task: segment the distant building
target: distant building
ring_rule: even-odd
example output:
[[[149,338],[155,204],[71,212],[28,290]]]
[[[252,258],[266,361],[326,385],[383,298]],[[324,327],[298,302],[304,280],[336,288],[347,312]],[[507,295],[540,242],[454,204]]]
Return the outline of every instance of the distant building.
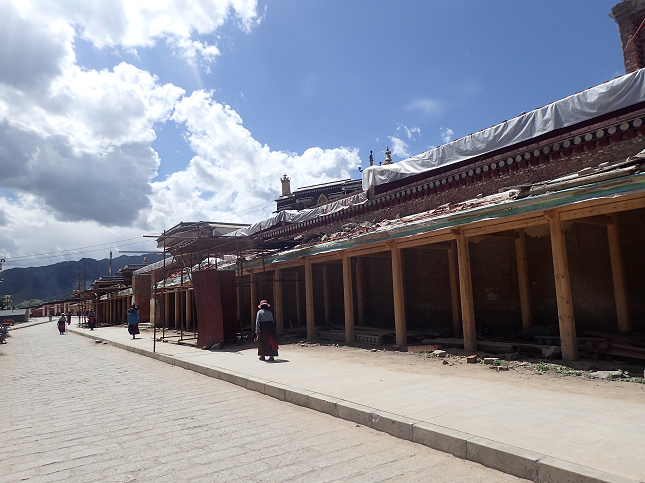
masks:
[[[290,180],[286,174],[281,178],[282,186],[282,195],[276,200],[277,206],[277,211],[290,210],[300,210],[325,204],[353,193],[361,190],[361,180],[354,180],[348,179],[337,181],[302,187],[291,193],[290,184]]]

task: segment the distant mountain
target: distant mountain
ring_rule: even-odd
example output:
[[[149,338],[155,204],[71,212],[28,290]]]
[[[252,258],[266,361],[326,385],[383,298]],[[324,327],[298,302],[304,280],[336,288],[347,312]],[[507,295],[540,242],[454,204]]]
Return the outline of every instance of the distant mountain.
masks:
[[[17,305],[24,301],[35,299],[46,301],[51,301],[69,297],[76,288],[79,280],[82,288],[85,268],[87,267],[86,289],[90,284],[101,276],[109,276],[109,259],[96,260],[89,258],[84,258],[78,261],[62,262],[47,266],[23,268],[13,268],[0,272],[0,278],[5,279],[0,285],[0,295],[11,294],[12,298],[12,305]],[[113,259],[112,264],[112,274],[129,264],[141,264],[145,255],[150,263],[157,261],[162,256],[151,254],[146,255],[142,254],[137,256],[129,256],[123,255]]]

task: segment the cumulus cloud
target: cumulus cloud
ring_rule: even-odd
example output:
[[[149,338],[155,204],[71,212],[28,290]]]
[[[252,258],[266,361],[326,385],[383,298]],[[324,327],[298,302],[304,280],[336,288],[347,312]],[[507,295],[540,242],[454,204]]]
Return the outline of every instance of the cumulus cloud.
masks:
[[[60,19],[68,25],[73,25],[81,36],[99,48],[110,47],[122,47],[126,49],[135,49],[139,47],[153,47],[158,40],[167,39],[190,59],[192,55],[203,54],[211,58],[219,53],[216,47],[210,46],[194,38],[198,36],[212,34],[232,17],[243,30],[248,31],[263,19],[257,14],[257,0],[171,0],[155,2],[139,0],[85,1],[80,0],[17,2],[20,6],[22,18],[42,18],[48,20]]]
[[[394,136],[390,136],[389,138],[392,145],[391,150],[393,155],[403,158],[407,158],[411,156],[408,150],[408,145],[401,139]]]
[[[442,139],[444,143],[448,143],[452,140],[454,135],[454,131],[452,129],[448,128],[440,128],[441,136]]]
[[[300,154],[274,151],[254,139],[235,110],[214,100],[210,92],[198,91],[188,96],[179,86],[161,84],[156,76],[125,62],[101,71],[78,66],[73,43],[80,35],[98,47],[146,48],[164,40],[191,62],[205,65],[220,54],[212,37],[207,41],[204,36],[212,33],[230,18],[247,32],[262,20],[257,14],[255,0],[179,0],[153,3],[140,1],[84,2],[79,0],[19,2],[0,0],[0,188],[10,196],[0,196],[0,255],[6,257],[87,245],[108,239],[122,239],[160,231],[180,221],[206,219],[241,220],[235,212],[245,211],[244,221],[253,222],[271,213],[280,190],[279,176],[288,172],[294,187],[349,177],[349,171],[360,164],[356,148],[321,149],[313,147]],[[154,124],[176,123],[185,128],[185,138],[195,155],[185,170],[174,173],[163,181],[154,181],[161,161],[151,146],[156,136]]]
[[[192,150],[196,153],[186,170],[174,173],[165,180],[152,183],[152,208],[149,221],[153,226],[163,226],[184,219],[221,219],[229,217],[233,212],[248,211],[256,207],[264,205],[263,209],[253,211],[246,216],[246,221],[256,221],[263,216],[269,215],[274,208],[273,201],[280,193],[280,176],[285,173],[290,176],[294,187],[314,184],[341,177],[348,178],[350,169],[361,164],[357,149],[343,148],[331,149],[311,148],[300,154],[272,151],[268,146],[260,144],[243,125],[240,116],[228,106],[215,102],[212,98],[212,94],[204,91],[196,91],[190,96],[183,98],[177,105],[172,119],[187,126],[186,138]]]

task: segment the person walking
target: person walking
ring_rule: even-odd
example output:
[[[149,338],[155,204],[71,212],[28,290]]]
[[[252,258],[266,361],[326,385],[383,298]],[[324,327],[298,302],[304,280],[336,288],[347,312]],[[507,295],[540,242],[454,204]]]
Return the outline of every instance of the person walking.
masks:
[[[139,320],[138,311],[141,307],[132,303],[131,307],[128,310],[128,331],[130,335],[132,335],[133,341],[136,337],[135,336],[140,333],[138,328]]]
[[[278,355],[278,345],[279,341],[272,313],[269,309],[270,306],[266,300],[262,300],[258,306],[259,310],[256,317],[256,341],[258,341],[258,354],[260,360],[265,361],[267,356],[269,356],[268,361],[274,361],[274,357]]]
[[[94,308],[90,308],[88,312],[88,324],[90,328],[90,330],[94,330],[94,329],[96,325],[96,313],[94,310]]]
[[[66,313],[67,325],[71,325],[71,321],[72,315],[71,311],[68,311],[67,315]]]
[[[58,325],[59,335],[64,335],[66,327],[65,328],[66,322],[66,317],[64,313],[60,316],[60,317],[57,324]]]

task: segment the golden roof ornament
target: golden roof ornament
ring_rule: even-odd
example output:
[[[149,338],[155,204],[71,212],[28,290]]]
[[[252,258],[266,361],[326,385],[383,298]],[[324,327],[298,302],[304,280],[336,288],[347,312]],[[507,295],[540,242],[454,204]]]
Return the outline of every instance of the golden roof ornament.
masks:
[[[389,150],[389,146],[386,146],[386,150],[385,152],[386,158],[384,164],[384,165],[393,164],[392,158],[391,157],[391,153]]]

